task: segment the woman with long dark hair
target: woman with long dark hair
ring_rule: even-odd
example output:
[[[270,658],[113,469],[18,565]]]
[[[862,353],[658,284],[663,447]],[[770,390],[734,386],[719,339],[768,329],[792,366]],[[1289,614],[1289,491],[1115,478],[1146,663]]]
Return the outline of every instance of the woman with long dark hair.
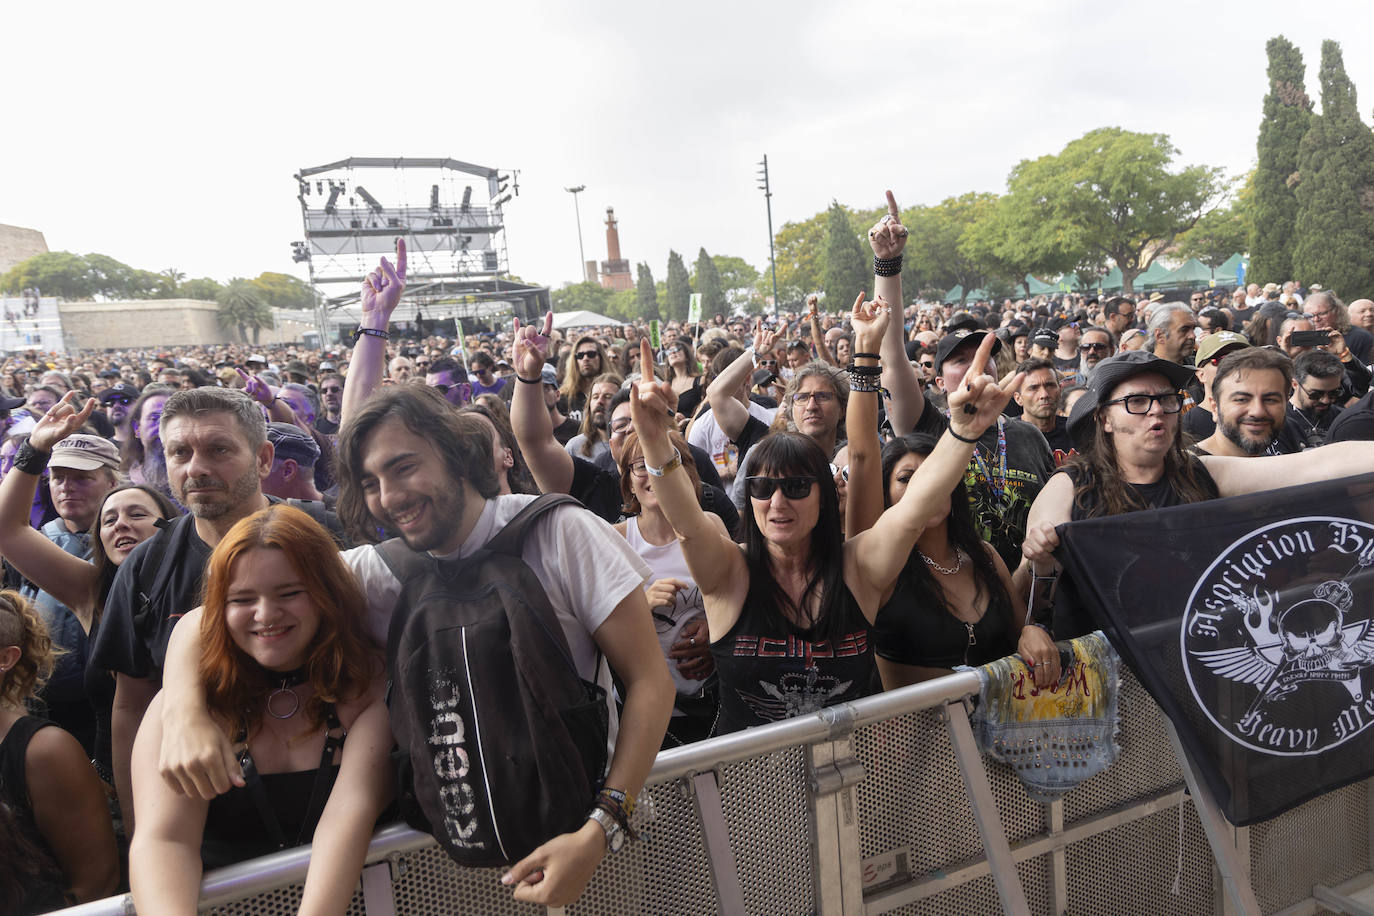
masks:
[[[151,704],[133,747],[133,780],[137,827],[130,850],[130,880],[136,906],[141,914],[194,912],[203,867],[218,867],[314,840],[314,848],[300,913],[342,913],[351,898],[377,817],[391,796],[392,778],[388,755],[392,740],[381,689],[384,673],[381,651],[363,623],[364,595],[328,532],[301,510],[279,503],[237,522],[215,549],[207,565],[200,629],[202,653],[198,668],[210,713],[234,744],[246,784],[208,802],[171,789],[157,771],[162,738],[161,694]]]
[[[924,526],[890,600],[879,610],[874,628],[878,667],[886,690],[943,675],[958,665],[980,665],[1016,653],[1021,623],[1011,600],[1012,586],[1009,572],[997,552],[979,537],[962,479]],[[891,441],[882,450],[881,473],[884,505],[889,507],[902,498],[908,484],[937,445],[932,437],[914,434]],[[851,469],[851,494],[860,485]],[[851,456],[857,445],[851,439]]]
[[[925,523],[944,504],[971,457],[974,441],[997,417],[1009,397],[985,371],[994,338],[988,334],[976,354],[964,384],[951,393],[952,425],[896,503],[867,531],[846,541],[841,533],[839,502],[827,455],[810,435],[785,432],[770,434],[754,447],[742,546],[723,535],[702,513],[667,435],[674,398],[668,383],[641,381],[631,399],[635,428],[641,439],[645,463],[662,510],[678,534],[687,563],[703,597],[721,694],[717,734],[808,712],[868,694],[877,686],[869,631],[881,606],[887,601]],[[875,358],[891,309],[866,302],[860,293],[851,317],[856,337],[849,410],[877,412],[879,366]]]

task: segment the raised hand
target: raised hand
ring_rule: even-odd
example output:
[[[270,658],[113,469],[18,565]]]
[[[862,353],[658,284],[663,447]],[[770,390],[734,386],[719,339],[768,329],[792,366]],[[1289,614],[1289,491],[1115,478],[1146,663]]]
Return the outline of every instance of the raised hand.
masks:
[[[756,355],[761,356],[769,352],[773,349],[778,334],[763,325],[762,320],[758,318],[753,337],[753,343]]]
[[[553,322],[553,311],[548,311],[544,319],[542,332],[533,326],[522,327],[519,318],[514,318],[513,331],[513,366],[518,376],[531,380],[540,377],[549,354],[550,335]]]
[[[399,302],[405,286],[407,265],[406,245],[403,238],[396,238],[396,264],[394,268],[384,256],[381,260],[378,268],[368,274],[363,283],[361,298],[361,310],[364,318],[373,317],[379,324],[368,323],[369,327],[382,328],[389,322],[392,312]]]
[[[649,441],[666,445],[668,431],[672,426],[677,397],[669,382],[659,380],[647,374],[631,387],[630,405],[634,428],[647,449]],[[647,365],[651,362],[652,350],[647,338],[640,341],[642,365]]]
[[[1024,374],[1016,373],[1005,388],[988,371],[996,336],[989,332],[985,334],[961,383],[949,393],[950,424],[953,431],[966,439],[976,439],[994,422],[1010,399],[1011,392],[1019,388]]]
[[[256,375],[251,375],[241,368],[236,367],[236,371],[244,383],[244,392],[264,406],[270,405],[275,397],[269,385]]]
[[[870,229],[868,236],[875,256],[882,259],[894,258],[901,255],[907,240],[908,231],[901,223],[899,209],[892,192],[889,189],[886,193],[888,212]]]
[[[808,321],[818,316],[818,311],[819,297],[815,292],[807,296],[806,303],[808,310],[807,317]]]
[[[68,392],[38,420],[29,438],[29,443],[36,451],[48,453],[59,442],[81,429],[89,418],[96,404],[95,399],[87,399],[86,403],[78,410],[76,404],[78,396],[75,392]]]
[[[880,296],[871,302],[866,302],[864,293],[860,291],[851,310],[850,321],[854,331],[855,352],[877,352],[881,345],[882,339],[890,320],[891,308],[886,299]]]

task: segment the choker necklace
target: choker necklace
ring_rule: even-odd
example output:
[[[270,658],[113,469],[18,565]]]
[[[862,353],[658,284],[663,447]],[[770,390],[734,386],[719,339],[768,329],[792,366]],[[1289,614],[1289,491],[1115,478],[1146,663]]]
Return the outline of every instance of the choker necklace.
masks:
[[[952,568],[942,566],[917,548],[918,553],[927,566],[939,573],[947,576],[951,576],[960,572],[965,562],[969,559],[967,554],[960,548],[956,548],[956,565]]]
[[[274,719],[283,720],[291,718],[299,709],[301,701],[299,697],[291,688],[308,680],[304,667],[290,672],[274,672],[281,677],[280,686],[271,693],[266,702],[266,710]],[[279,698],[289,696],[289,700]]]

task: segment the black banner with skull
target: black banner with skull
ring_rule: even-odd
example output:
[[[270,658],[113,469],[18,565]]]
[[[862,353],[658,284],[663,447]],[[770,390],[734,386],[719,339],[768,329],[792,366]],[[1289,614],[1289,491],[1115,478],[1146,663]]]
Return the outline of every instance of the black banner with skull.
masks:
[[[1062,598],[1087,605],[1119,652],[1173,722],[1228,819],[1238,826],[1264,820],[1320,794],[1374,773],[1374,476],[1369,475],[1177,507],[1068,523],[1058,530],[1066,573]]]

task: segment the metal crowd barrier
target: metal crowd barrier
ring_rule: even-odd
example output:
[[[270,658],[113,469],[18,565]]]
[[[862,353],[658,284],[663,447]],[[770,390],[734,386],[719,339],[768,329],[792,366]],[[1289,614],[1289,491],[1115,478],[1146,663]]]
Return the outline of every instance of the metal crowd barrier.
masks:
[[[1196,808],[1188,795],[1163,714],[1128,671],[1122,677],[1120,755],[1115,765],[1048,806],[1032,801],[1008,767],[984,761],[975,749],[962,700],[978,690],[976,674],[963,673],[660,754],[647,784],[657,815],[641,839],[604,860],[582,899],[566,909],[567,914],[926,914],[1226,914],[1254,910],[1227,895]],[[1372,780],[1345,787],[1253,828],[1226,828],[1259,908],[1265,913],[1370,912],[1351,907],[1351,896],[1374,882],[1374,811],[1369,804]],[[425,835],[394,825],[376,835],[349,916],[378,916],[464,913],[532,916],[553,911],[514,902],[495,869],[460,869]],[[226,916],[275,916],[295,912],[310,854],[304,847],[208,873],[203,885],[201,910]],[[63,911],[70,916],[116,916],[135,912],[128,897],[115,897]]]

